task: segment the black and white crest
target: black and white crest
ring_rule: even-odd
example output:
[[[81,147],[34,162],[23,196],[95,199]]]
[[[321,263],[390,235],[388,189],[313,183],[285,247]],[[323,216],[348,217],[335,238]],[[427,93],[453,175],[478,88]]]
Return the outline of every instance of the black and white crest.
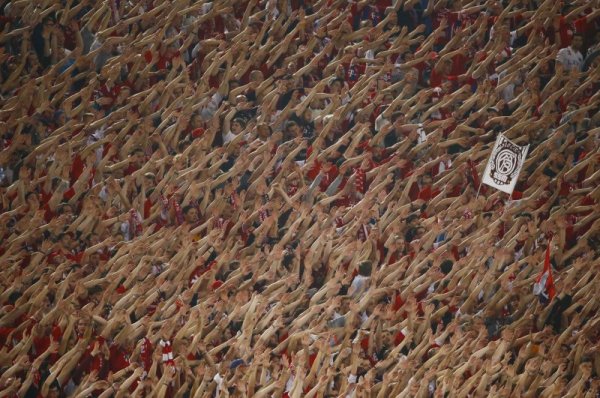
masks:
[[[523,166],[530,145],[520,146],[512,142],[500,133],[497,138],[483,175],[482,183],[493,187],[509,194],[512,194],[519,175],[520,171]]]
[[[513,179],[518,176],[523,158],[523,151],[521,147],[512,143],[502,135],[500,141],[494,149],[494,151],[491,156],[490,163],[489,177],[498,185],[510,185]]]

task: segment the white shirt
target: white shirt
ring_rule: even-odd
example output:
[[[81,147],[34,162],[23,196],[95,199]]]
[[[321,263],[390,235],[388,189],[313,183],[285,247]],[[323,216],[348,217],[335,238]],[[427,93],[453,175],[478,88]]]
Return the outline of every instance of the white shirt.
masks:
[[[383,117],[383,112],[376,118],[375,123],[375,131],[378,132],[382,129],[385,125],[390,124],[390,121],[387,119]]]
[[[575,70],[581,71],[583,64],[583,56],[581,52],[573,49],[571,46],[569,46],[558,51],[556,59],[559,62],[568,70],[577,69]]]
[[[365,290],[366,284],[369,279],[369,277],[363,276],[359,274],[360,275],[356,275],[351,284],[349,291],[352,291],[351,296],[355,296],[358,294],[362,293],[363,290]]]
[[[233,140],[237,137],[237,135],[232,133],[230,130],[228,133],[223,135],[223,138],[224,144],[227,144]]]

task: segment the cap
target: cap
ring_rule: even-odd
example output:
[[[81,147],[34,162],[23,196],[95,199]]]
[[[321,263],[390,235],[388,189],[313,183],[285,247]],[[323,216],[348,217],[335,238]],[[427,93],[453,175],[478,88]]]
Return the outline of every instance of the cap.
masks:
[[[195,138],[201,137],[204,133],[204,129],[200,128],[195,128],[191,133],[192,137]]]
[[[245,363],[243,359],[239,359],[239,358],[233,360],[230,365],[230,369],[235,369],[240,366],[245,366]]]

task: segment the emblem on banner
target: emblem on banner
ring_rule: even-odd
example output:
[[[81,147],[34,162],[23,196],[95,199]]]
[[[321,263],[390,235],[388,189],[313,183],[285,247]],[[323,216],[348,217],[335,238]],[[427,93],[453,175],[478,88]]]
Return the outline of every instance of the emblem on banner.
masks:
[[[503,185],[509,185],[514,178],[518,175],[520,169],[519,165],[521,164],[522,151],[520,147],[510,142],[509,140],[503,139],[501,143],[497,146],[496,150],[492,155],[491,159],[490,176],[496,184]]]

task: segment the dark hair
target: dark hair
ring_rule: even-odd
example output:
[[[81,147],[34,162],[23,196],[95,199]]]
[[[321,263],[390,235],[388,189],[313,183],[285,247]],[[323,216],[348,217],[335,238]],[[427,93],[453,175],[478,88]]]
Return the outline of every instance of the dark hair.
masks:
[[[191,205],[187,205],[185,206],[184,206],[182,210],[183,214],[186,214],[193,209],[195,208]]]
[[[57,237],[57,241],[58,241],[62,240],[65,236],[69,236],[73,239],[75,239],[75,237],[73,233],[69,232],[61,232]]]
[[[28,192],[25,196],[25,200],[28,200],[30,196],[35,196],[36,198],[38,194],[36,193],[37,192],[32,191]]]
[[[61,203],[57,209],[57,214],[61,215],[64,214],[65,208],[66,207],[68,206],[69,207],[73,210],[73,206],[69,203]]]
[[[447,275],[448,274],[449,274],[452,269],[453,265],[453,262],[450,260],[446,260],[441,263],[440,268],[441,272]]]
[[[359,274],[363,276],[370,276],[372,269],[372,265],[371,261],[365,260],[367,261],[362,261],[359,265]]]
[[[18,299],[22,296],[22,293],[19,291],[15,291],[11,293],[8,298],[8,303],[11,303],[9,304],[14,305]]]
[[[232,120],[232,124],[233,123],[237,122],[238,123],[244,128],[246,127],[246,121],[242,118],[235,118]]]
[[[399,111],[397,111],[393,113],[391,117],[391,122],[393,123],[398,119],[401,117],[405,117],[405,114]]]
[[[406,219],[406,223],[408,224],[418,219],[419,217],[415,214],[410,214]]]

